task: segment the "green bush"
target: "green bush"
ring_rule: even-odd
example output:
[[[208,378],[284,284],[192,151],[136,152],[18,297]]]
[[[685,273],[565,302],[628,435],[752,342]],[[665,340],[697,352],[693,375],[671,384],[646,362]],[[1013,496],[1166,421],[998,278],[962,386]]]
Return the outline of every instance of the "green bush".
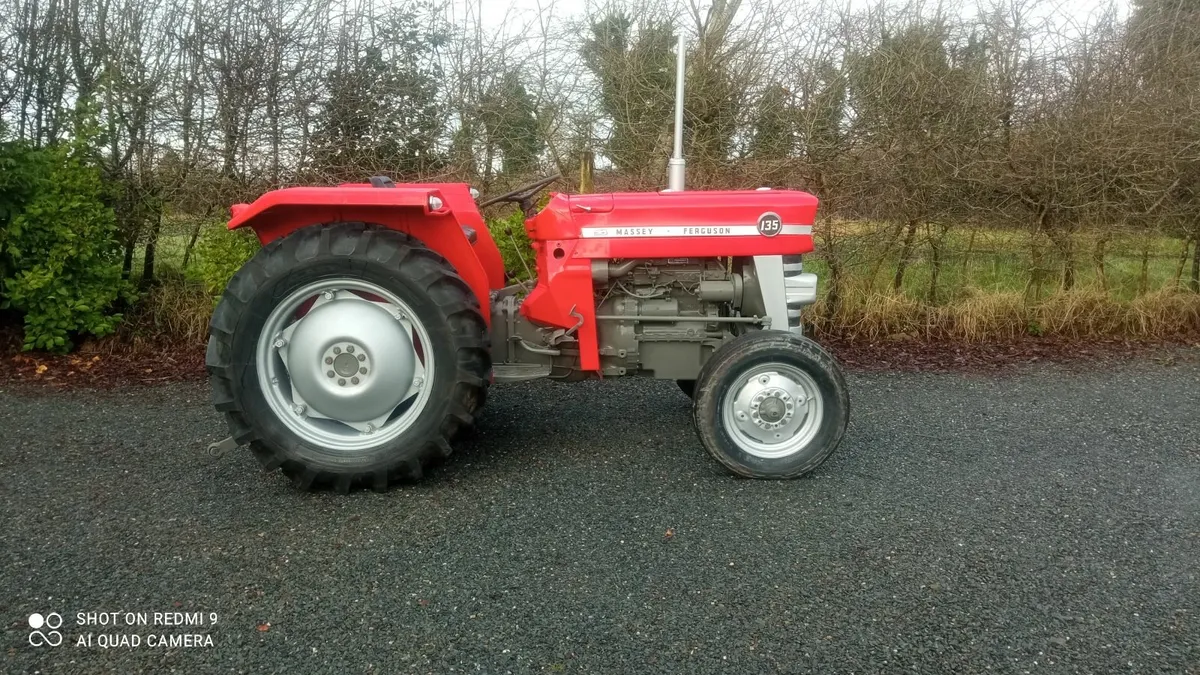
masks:
[[[491,220],[486,224],[501,253],[507,273],[511,278],[524,281],[531,280],[536,274],[534,253],[524,226],[524,215],[517,209],[504,218]]]
[[[84,333],[101,336],[112,332],[120,316],[109,312],[111,306],[126,288],[121,279],[121,256],[114,213],[103,201],[104,187],[98,168],[87,152],[93,135],[78,129],[72,142],[36,150],[22,144],[8,144],[0,149],[0,175],[5,176],[0,186],[0,264],[2,306],[16,310],[24,316],[24,349],[69,350],[71,334]]]
[[[38,186],[44,184],[52,168],[50,153],[21,142],[0,143],[0,304],[6,300],[3,287],[3,280],[7,278],[12,264],[8,256],[4,255],[3,246],[5,235],[12,220],[22,212]]]
[[[205,228],[196,246],[196,270],[209,293],[219,297],[233,276],[260,248],[260,243],[252,231],[248,229],[229,231],[222,225],[214,225]]]

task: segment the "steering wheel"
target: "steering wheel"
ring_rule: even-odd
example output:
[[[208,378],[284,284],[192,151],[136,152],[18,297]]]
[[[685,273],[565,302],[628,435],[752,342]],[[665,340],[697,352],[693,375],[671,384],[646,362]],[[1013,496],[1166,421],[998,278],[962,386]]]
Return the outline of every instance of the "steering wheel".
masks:
[[[526,217],[531,217],[536,213],[533,199],[546,187],[562,178],[561,174],[555,174],[521,187],[511,192],[487,199],[479,204],[480,209],[499,203],[512,202],[518,203]]]

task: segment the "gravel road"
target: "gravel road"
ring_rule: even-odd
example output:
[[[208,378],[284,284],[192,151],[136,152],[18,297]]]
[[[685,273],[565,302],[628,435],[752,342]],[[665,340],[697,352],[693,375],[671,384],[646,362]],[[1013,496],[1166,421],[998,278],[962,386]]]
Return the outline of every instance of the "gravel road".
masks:
[[[704,454],[691,429],[689,403],[670,382],[636,381],[566,385],[539,383],[495,387],[479,428],[450,463],[418,485],[346,496],[296,493],[281,475],[261,475],[245,450],[213,460],[202,449],[224,431],[199,382],[109,393],[57,393],[8,387],[0,393],[0,670],[7,673],[270,672],[324,673],[457,672],[621,672],[1200,673],[1200,364],[1184,358],[1170,363],[1148,360],[1086,370],[1045,366],[1000,376],[953,374],[852,375],[852,426],[839,452],[812,476],[795,482],[757,482],[730,478]],[[65,616],[61,647],[29,646],[31,612]],[[77,625],[83,612],[117,613],[117,626]],[[161,626],[175,612],[203,626]],[[199,646],[179,642],[183,634],[201,635]]]

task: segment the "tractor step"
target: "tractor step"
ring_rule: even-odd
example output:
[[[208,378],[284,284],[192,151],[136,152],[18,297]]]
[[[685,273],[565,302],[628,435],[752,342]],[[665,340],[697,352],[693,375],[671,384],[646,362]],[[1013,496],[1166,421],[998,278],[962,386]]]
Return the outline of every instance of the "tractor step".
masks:
[[[212,457],[220,457],[229,452],[237,449],[241,445],[231,436],[219,442],[210,443],[207,447],[207,454]]]
[[[552,370],[551,365],[529,364],[500,364],[493,366],[493,377],[495,382],[516,382],[543,378],[549,376]]]

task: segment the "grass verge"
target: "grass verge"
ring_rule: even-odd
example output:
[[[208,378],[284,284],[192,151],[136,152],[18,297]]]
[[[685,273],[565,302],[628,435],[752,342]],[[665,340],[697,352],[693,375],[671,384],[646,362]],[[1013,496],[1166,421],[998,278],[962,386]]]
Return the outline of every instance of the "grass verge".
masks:
[[[834,306],[828,294],[808,312],[806,319],[816,335],[845,341],[920,340],[979,342],[1009,341],[1029,337],[1048,337],[1078,340],[1104,339],[1117,337],[1158,340],[1200,335],[1200,294],[1168,287],[1128,301],[1117,300],[1112,295],[1090,289],[1058,291],[1038,301],[1029,301],[1023,294],[1009,291],[993,293],[970,288],[954,301],[939,305],[925,304],[901,292],[874,291],[845,293]]]

